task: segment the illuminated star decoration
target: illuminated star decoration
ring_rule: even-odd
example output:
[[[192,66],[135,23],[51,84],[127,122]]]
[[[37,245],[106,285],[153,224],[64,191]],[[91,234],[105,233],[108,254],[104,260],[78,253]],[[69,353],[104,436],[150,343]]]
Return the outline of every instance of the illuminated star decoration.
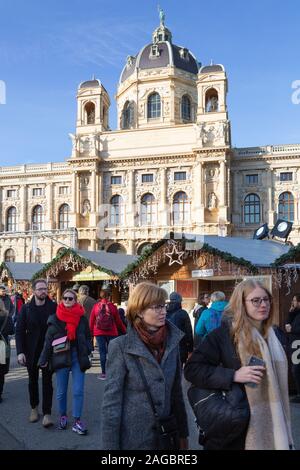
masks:
[[[178,249],[176,245],[174,244],[171,251],[172,252],[166,253],[166,255],[169,259],[169,265],[170,267],[173,263],[177,263],[180,265],[184,264],[182,258],[184,254],[184,251],[178,251]],[[178,258],[173,258],[174,255],[178,256],[176,257]]]

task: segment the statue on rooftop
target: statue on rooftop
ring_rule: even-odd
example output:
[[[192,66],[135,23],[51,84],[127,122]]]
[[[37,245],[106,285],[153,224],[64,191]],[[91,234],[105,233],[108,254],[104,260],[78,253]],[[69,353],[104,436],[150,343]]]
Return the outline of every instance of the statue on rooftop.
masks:
[[[158,6],[159,15],[160,21],[160,25],[163,25],[164,27],[165,21],[165,14],[163,10],[163,9],[160,8],[160,6]]]

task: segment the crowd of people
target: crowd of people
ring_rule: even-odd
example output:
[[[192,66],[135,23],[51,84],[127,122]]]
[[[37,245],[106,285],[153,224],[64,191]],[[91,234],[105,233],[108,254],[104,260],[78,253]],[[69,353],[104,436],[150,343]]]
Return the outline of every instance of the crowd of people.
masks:
[[[69,427],[67,397],[69,378],[72,377],[72,430],[81,436],[87,434],[87,428],[82,419],[86,371],[91,367],[94,347],[99,347],[101,372],[97,377],[105,382],[101,416],[102,438],[101,449],[114,450],[187,449],[189,431],[182,385],[182,376],[198,390],[208,394],[206,400],[206,421],[200,417],[198,423],[204,449],[293,449],[290,419],[287,355],[290,362],[292,352],[291,343],[300,339],[300,294],[294,296],[284,331],[274,325],[272,295],[265,286],[254,280],[246,280],[237,285],[228,301],[223,292],[202,293],[190,314],[182,307],[183,297],[177,292],[170,293],[150,282],[141,282],[131,291],[126,309],[117,306],[111,301],[108,289],[102,289],[97,300],[90,297],[88,285],[74,286],[64,291],[59,302],[49,296],[47,281],[39,278],[32,283],[32,297],[24,297],[19,290],[10,296],[5,285],[0,286],[0,403],[10,360],[10,336],[15,334],[18,363],[27,368],[30,409],[29,421],[33,423],[39,421],[39,375],[42,380],[42,424],[46,429],[54,424],[52,418],[53,374],[56,380],[56,397],[59,413],[57,428],[61,431]],[[244,425],[234,432],[225,433],[217,429],[218,419],[214,419],[213,397],[219,392],[225,397],[228,392],[237,394],[242,412],[248,417]],[[300,364],[292,363],[292,370],[297,394],[291,401],[300,404]],[[207,424],[207,415],[214,426]]]

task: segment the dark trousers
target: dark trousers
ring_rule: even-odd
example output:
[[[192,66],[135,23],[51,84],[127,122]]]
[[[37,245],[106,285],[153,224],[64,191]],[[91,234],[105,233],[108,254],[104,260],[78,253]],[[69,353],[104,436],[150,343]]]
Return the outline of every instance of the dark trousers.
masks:
[[[43,414],[51,414],[52,402],[53,391],[52,380],[52,372],[44,368],[42,370],[42,410]],[[36,364],[31,367],[27,368],[28,372],[29,380],[28,389],[29,387],[30,404],[33,409],[39,405],[39,386],[38,382],[39,376],[39,369]]]
[[[111,340],[115,338],[115,336],[98,335],[100,336],[96,336],[96,338],[100,355],[100,360],[102,372],[103,373],[105,374],[106,366],[106,361],[108,345]]]
[[[292,367],[292,372],[296,387],[297,392],[297,396],[298,394],[300,397],[300,364],[293,364]]]

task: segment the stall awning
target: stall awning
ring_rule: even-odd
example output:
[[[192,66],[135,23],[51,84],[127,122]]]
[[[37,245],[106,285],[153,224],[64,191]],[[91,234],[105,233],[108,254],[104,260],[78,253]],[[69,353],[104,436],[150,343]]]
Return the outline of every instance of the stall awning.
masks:
[[[112,276],[100,270],[92,269],[89,265],[85,270],[79,273],[74,274],[72,278],[71,277],[72,281],[86,281],[105,280],[109,280],[113,277]]]

